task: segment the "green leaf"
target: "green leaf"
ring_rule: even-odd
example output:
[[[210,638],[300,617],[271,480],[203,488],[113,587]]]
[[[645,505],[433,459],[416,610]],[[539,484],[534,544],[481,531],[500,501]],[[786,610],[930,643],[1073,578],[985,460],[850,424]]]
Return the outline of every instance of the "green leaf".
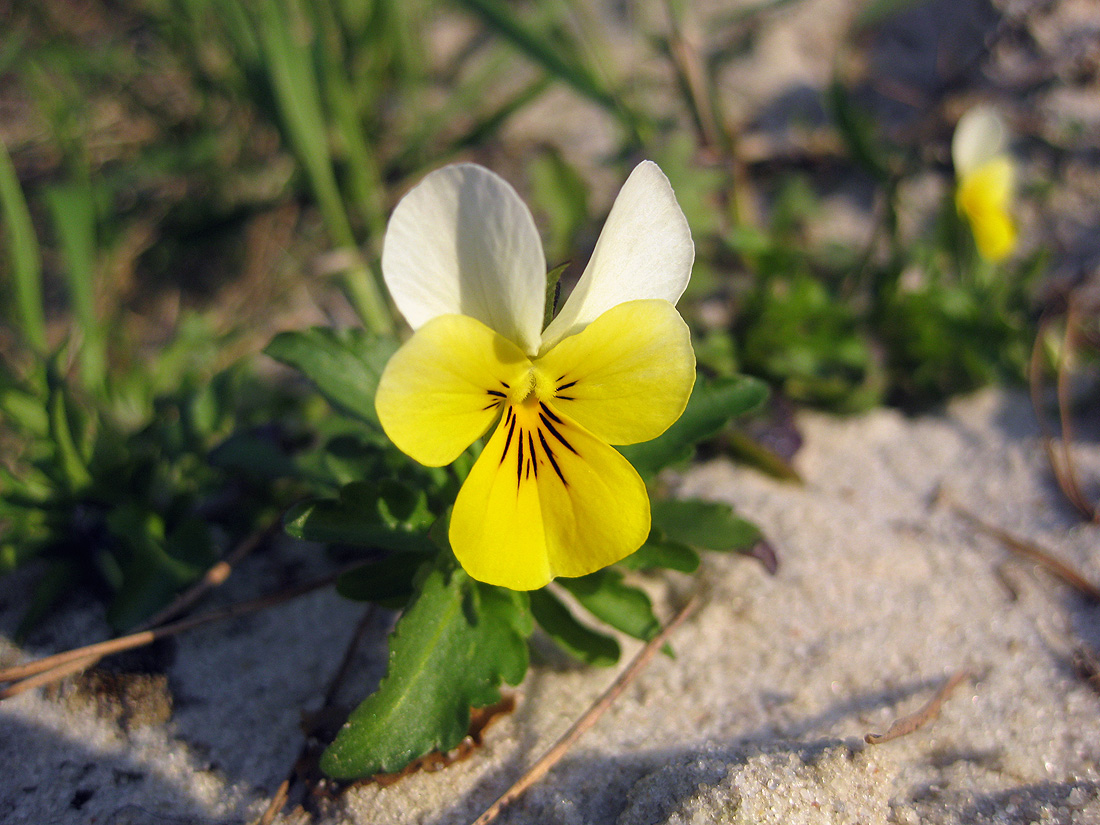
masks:
[[[239,432],[233,434],[214,448],[209,454],[208,459],[213,466],[223,469],[241,473],[254,478],[266,480],[289,477],[295,477],[300,474],[298,466],[273,440],[251,432]]]
[[[474,582],[460,568],[447,571],[432,569],[424,578],[413,602],[399,620],[390,640],[389,668],[378,689],[357,708],[321,758],[321,769],[336,779],[354,779],[382,772],[395,772],[433,750],[446,751],[456,746],[467,733],[471,707],[484,707],[500,700],[500,683],[519,684],[529,666],[526,639],[532,627],[525,594]]]
[[[30,595],[30,602],[14,634],[15,642],[23,642],[28,633],[68,595],[80,582],[81,572],[75,562],[65,559],[51,561],[40,579],[36,582]]]
[[[40,353],[44,353],[47,347],[42,296],[40,249],[23,192],[6,146],[0,140],[0,214],[6,227],[18,320],[28,344]]]
[[[532,614],[539,625],[559,647],[576,659],[586,664],[603,667],[614,665],[619,660],[620,650],[618,642],[612,637],[596,632],[578,621],[564,604],[547,590],[543,589],[529,593]]]
[[[653,502],[651,510],[653,525],[673,540],[696,548],[716,551],[743,550],[751,547],[762,538],[758,528],[750,522],[735,515],[728,504],[695,500],[666,500]]]
[[[352,329],[341,331],[317,327],[301,332],[284,332],[276,335],[264,350],[267,355],[304,373],[333,406],[375,426],[379,426],[374,400],[379,380],[386,363],[399,346],[395,340],[387,337],[376,337],[362,330]]]
[[[579,232],[589,218],[588,200],[588,188],[584,179],[555,149],[537,156],[527,167],[532,186],[531,194],[535,207],[547,217],[549,224],[546,254],[549,259],[559,261],[567,257]]]
[[[45,438],[49,432],[49,419],[46,401],[37,395],[15,386],[0,386],[0,417],[4,418],[8,427],[21,430],[36,438]]]
[[[47,192],[47,201],[67,265],[64,269],[74,316],[81,338],[78,354],[84,386],[91,390],[101,390],[107,367],[104,330],[96,312],[95,303],[96,225],[94,198],[90,185],[71,184],[49,188]]]
[[[341,274],[346,294],[364,323],[375,332],[392,332],[393,320],[375,277],[362,260],[338,182],[330,147],[328,131],[331,125],[322,106],[328,86],[323,87],[314,64],[313,48],[315,37],[306,19],[302,3],[283,0],[266,0],[258,5],[257,27],[262,45],[262,56],[285,132],[306,173],[329,234],[336,245],[342,248],[349,262]]]
[[[660,531],[652,530],[644,546],[618,563],[627,569],[638,570],[669,569],[692,574],[700,566],[700,556],[691,547],[667,538]]]
[[[216,557],[210,530],[199,518],[186,519],[166,537],[164,521],[158,514],[144,510],[139,504],[127,503],[109,512],[106,521],[106,526],[120,548],[116,557],[101,559],[101,563],[116,566],[117,592],[108,609],[107,618],[116,631],[133,627],[168,603],[178,591],[201,575]]]
[[[377,561],[368,562],[341,575],[337,581],[336,588],[340,595],[353,600],[371,602],[390,609],[403,608],[414,592],[414,579],[421,568],[430,557],[426,554],[397,552]]]
[[[756,379],[740,376],[709,381],[700,376],[684,413],[666,432],[652,441],[618,448],[643,477],[653,475],[667,466],[690,458],[697,443],[714,435],[732,418],[754,410],[767,399],[767,386]]]
[[[85,459],[81,454],[72,426],[70,415],[70,405],[65,386],[60,380],[52,380],[48,410],[50,434],[55,446],[57,464],[63,476],[64,482],[70,492],[82,491],[91,485],[92,479]]]
[[[647,641],[659,632],[660,624],[653,612],[649,597],[641,590],[623,583],[622,574],[615,570],[605,568],[594,573],[575,579],[558,579],[559,583],[574,596],[583,607],[603,622],[635,638]]]
[[[284,521],[286,532],[296,538],[317,542],[350,544],[395,550],[430,550],[432,546],[427,537],[427,531],[436,518],[428,508],[426,497],[422,490],[415,490],[397,481],[387,479],[379,482],[361,480],[342,487],[338,500],[325,499],[305,502],[294,507],[286,514]]]
[[[880,147],[885,143],[877,136],[875,122],[866,112],[859,109],[854,103],[840,79],[836,78],[831,85],[827,98],[837,128],[851,156],[881,183],[885,184],[890,178],[889,166]]]
[[[596,102],[613,114],[625,116],[614,95],[610,93],[594,72],[578,59],[571,56],[563,56],[563,40],[546,37],[516,14],[513,5],[497,0],[458,0],[459,4],[481,19],[489,30],[494,30],[517,49],[550,74],[568,84],[581,94]]]

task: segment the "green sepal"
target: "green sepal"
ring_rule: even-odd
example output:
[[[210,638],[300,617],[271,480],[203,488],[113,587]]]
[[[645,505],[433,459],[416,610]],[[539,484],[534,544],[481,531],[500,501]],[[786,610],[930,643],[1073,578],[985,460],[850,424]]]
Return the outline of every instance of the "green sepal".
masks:
[[[697,443],[714,435],[731,419],[756,409],[767,399],[768,390],[764,383],[746,376],[709,380],[699,376],[685,411],[663,434],[648,442],[618,448],[643,477],[654,475],[666,466],[690,459]]]
[[[548,271],[545,296],[543,328],[549,325],[556,313],[560,294],[560,278],[570,262],[566,261]]]
[[[399,620],[390,638],[389,668],[378,689],[355,710],[321,758],[321,770],[335,779],[355,779],[379,773],[400,771],[411,762],[433,750],[447,751],[457,746],[468,731],[471,707],[484,707],[499,701],[501,681],[515,685],[521,681],[528,667],[527,637],[533,629],[526,594],[474,582],[459,567],[428,569],[419,583],[414,599]]]
[[[304,540],[365,546],[394,550],[435,550],[425,534],[436,518],[430,511],[423,491],[413,489],[395,480],[385,479],[381,481],[357,481],[342,487],[338,499],[323,499],[304,502],[290,509],[284,519],[284,528],[289,535]]]
[[[316,327],[305,331],[284,332],[276,335],[264,350],[265,354],[283,363],[298,369],[310,379],[325,398],[336,408],[376,427],[380,426],[374,404],[375,394],[384,367],[398,347],[396,340],[388,337],[378,337],[359,329],[336,330]]]
[[[597,618],[614,628],[635,638],[647,641],[659,632],[660,624],[653,612],[650,599],[643,591],[624,583],[622,573],[606,568],[588,575],[572,579],[562,578],[557,581],[575,597],[580,604]]]
[[[604,667],[614,665],[620,657],[620,646],[614,638],[597,632],[578,621],[564,604],[546,589],[529,593],[532,614],[539,625],[556,644],[572,657],[588,665]]]

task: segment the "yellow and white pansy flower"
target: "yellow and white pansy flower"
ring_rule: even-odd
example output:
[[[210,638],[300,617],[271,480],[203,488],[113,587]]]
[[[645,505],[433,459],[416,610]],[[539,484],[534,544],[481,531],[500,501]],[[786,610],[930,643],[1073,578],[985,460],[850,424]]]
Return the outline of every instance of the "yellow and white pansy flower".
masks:
[[[957,179],[956,204],[959,212],[967,218],[980,255],[987,260],[995,262],[1006,258],[1015,248],[1017,232],[1010,210],[1015,186],[1015,167],[1007,150],[1008,134],[1002,119],[988,106],[978,106],[968,111],[958,122],[952,141],[952,156]]]
[[[651,525],[646,485],[628,461],[611,446],[647,441],[664,432],[683,412],[695,381],[695,361],[688,328],[674,306],[688,283],[695,253],[689,228],[666,177],[652,161],[637,165],[618,195],[586,269],[561,311],[544,330],[547,261],[532,216],[510,184],[476,164],[451,165],[431,173],[399,202],[387,227],[382,258],[383,276],[395,303],[415,332],[389,361],[377,389],[376,408],[384,430],[398,448],[425,466],[450,464],[496,421],[496,427],[459,492],[450,518],[449,539],[457,559],[474,579],[518,590],[538,589],[557,576],[586,575],[628,556],[645,542]]]

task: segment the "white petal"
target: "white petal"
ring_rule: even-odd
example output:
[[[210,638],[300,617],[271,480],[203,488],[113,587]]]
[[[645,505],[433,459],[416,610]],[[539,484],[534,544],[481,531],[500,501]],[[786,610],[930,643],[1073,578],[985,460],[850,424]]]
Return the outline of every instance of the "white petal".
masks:
[[[635,168],[618,194],[587,267],[559,314],[544,331],[541,351],[545,352],[561,339],[578,332],[612,306],[631,300],[658,298],[675,304],[687,286],[694,257],[694,248],[687,221],[676,200],[669,181],[655,163],[646,160]]]
[[[493,172],[473,164],[451,165],[430,173],[399,202],[388,224],[382,252],[383,276],[397,307],[414,330],[438,315],[461,314],[476,318],[532,355],[538,350],[545,303],[546,265],[542,245],[531,214],[512,187]]]
[[[1005,151],[1008,139],[1007,129],[1002,119],[992,107],[985,105],[979,105],[969,110],[960,118],[952,139],[952,157],[957,176],[962,177]]]

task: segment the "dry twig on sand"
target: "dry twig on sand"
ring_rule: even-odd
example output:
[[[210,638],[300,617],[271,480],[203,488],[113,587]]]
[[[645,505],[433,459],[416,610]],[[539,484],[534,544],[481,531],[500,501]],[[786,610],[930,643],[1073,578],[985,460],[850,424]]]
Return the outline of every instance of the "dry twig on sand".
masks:
[[[584,733],[594,725],[625,689],[641,672],[670,636],[698,607],[698,600],[694,596],[653,639],[648,642],[610,686],[550,749],[476,820],[472,825],[487,825],[496,819],[504,808],[519,797],[552,769]]]
[[[864,738],[867,743],[873,745],[881,744],[912,733],[937,718],[944,702],[960,683],[968,678],[970,674],[965,670],[960,670],[948,679],[925,705],[913,713],[897,720],[891,725],[885,734],[867,733]]]

